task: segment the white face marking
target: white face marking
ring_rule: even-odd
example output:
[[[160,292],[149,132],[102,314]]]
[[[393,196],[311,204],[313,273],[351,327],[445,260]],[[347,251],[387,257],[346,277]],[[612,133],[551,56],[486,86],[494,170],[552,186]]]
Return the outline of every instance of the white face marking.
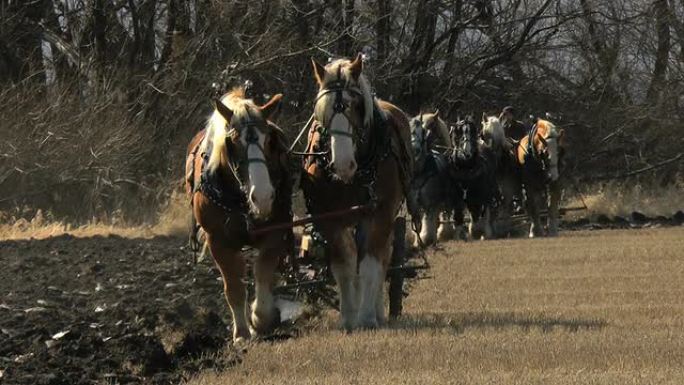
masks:
[[[464,154],[471,155],[471,149],[470,133],[466,125],[464,125],[463,128],[462,135],[463,135],[465,139],[463,142],[462,149],[464,153]]]
[[[355,159],[355,151],[352,137],[342,134],[335,133],[337,132],[352,133],[352,128],[350,122],[344,114],[339,113],[334,115],[330,121],[331,141],[332,163],[334,172],[344,183],[349,183],[354,176],[357,166]]]
[[[268,169],[265,163],[265,156],[262,150],[265,144],[265,135],[256,129],[259,145],[252,144],[248,144],[245,139],[245,134],[241,135],[242,146],[246,146],[247,158],[251,160],[248,164],[248,200],[252,210],[257,218],[265,218],[270,215],[272,208],[272,204],[275,196],[275,192],[270,180]]]

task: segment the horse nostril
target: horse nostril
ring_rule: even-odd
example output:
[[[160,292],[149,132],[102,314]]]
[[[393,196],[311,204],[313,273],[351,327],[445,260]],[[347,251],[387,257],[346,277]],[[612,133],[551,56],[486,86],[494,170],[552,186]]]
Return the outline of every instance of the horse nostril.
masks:
[[[351,160],[349,165],[349,169],[352,170],[356,170],[357,166],[356,162],[354,161],[356,160]]]

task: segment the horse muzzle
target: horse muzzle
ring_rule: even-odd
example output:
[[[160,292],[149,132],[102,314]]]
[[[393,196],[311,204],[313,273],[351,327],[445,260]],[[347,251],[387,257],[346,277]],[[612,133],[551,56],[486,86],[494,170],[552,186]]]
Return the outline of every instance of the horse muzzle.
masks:
[[[339,179],[345,183],[350,183],[353,179],[358,166],[354,158],[343,162],[337,161],[330,164],[334,173]]]
[[[249,201],[251,208],[251,210],[256,218],[260,219],[264,219],[271,215],[274,200],[275,198],[275,192],[273,188],[268,189],[258,190],[252,187],[249,195]]]

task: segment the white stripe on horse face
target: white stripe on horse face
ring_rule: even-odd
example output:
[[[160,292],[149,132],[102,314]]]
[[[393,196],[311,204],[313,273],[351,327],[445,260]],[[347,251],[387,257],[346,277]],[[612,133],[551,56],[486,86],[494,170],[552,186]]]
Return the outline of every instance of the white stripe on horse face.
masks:
[[[351,134],[352,128],[346,116],[338,113],[334,115],[330,122],[331,138],[332,165],[335,175],[340,178],[343,182],[347,183],[351,182],[357,168],[355,159],[355,155],[353,139],[349,136],[336,134],[335,131]]]
[[[275,192],[270,180],[268,169],[264,162],[248,162],[248,200],[253,212],[257,218],[265,218],[270,215],[275,195]],[[248,159],[265,160],[265,156],[262,150],[265,143],[265,134],[257,131],[259,146],[252,144],[246,144],[247,148],[247,155]]]

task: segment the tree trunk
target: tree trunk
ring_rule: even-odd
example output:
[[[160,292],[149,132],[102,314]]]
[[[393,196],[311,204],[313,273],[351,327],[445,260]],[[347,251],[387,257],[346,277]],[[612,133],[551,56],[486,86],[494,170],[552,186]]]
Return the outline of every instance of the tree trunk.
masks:
[[[377,6],[377,11],[375,27],[376,31],[377,56],[377,60],[376,62],[378,66],[384,66],[389,57],[391,20],[391,0],[378,0]]]
[[[443,75],[450,76],[453,69],[453,63],[456,58],[455,53],[456,44],[460,35],[462,28],[456,28],[456,26],[462,22],[462,0],[456,0],[452,11],[453,15],[451,25],[452,31],[451,31],[447,45],[446,53],[445,57],[446,61],[443,72]]]
[[[354,21],[355,13],[354,0],[344,0],[343,13],[343,34],[340,40],[340,48],[339,52],[342,56],[351,57],[355,56],[355,53],[353,51],[353,37],[351,33],[352,28]]]
[[[654,5],[655,21],[655,25],[657,36],[657,48],[654,69],[652,79],[648,91],[647,96],[650,102],[657,103],[659,98],[659,94],[665,82],[670,50],[670,26],[668,20],[669,9],[667,0],[655,0]]]
[[[90,13],[91,27],[95,51],[95,60],[99,68],[102,68],[107,62],[107,42],[106,38],[107,26],[106,9],[108,2],[105,0],[93,0],[90,4],[91,9]]]

